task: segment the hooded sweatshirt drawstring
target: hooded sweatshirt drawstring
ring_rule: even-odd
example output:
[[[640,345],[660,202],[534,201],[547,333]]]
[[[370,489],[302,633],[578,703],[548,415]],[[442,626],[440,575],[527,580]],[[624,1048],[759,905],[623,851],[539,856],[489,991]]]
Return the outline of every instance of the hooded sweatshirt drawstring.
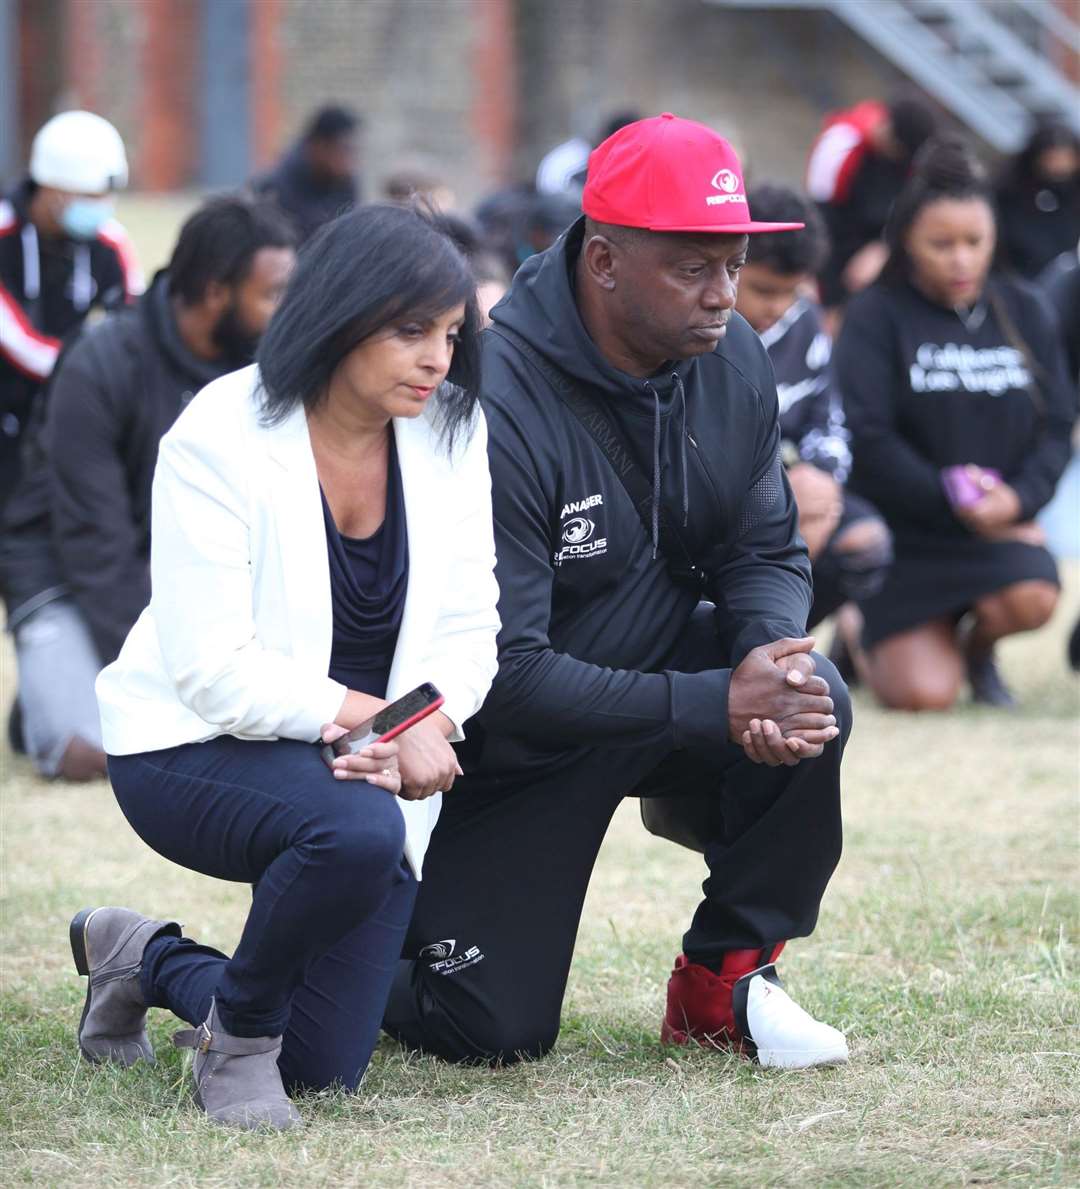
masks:
[[[652,543],[653,549],[652,556],[654,560],[657,558],[659,545],[659,520],[661,485],[660,464],[660,446],[661,424],[660,397],[649,381],[645,379],[644,386],[653,397],[654,405],[653,464],[652,486],[653,492],[651,514]]]
[[[660,397],[651,383],[647,380],[642,382],[646,390],[652,395],[654,404],[652,461],[653,465],[651,520],[653,559],[657,559],[659,548],[660,504],[661,496],[661,469],[660,458],[661,436],[661,416]],[[680,413],[679,425],[682,511],[682,524],[685,528],[688,523],[688,497],[686,408],[685,389],[678,372],[672,372],[671,377],[677,393]]]
[[[687,462],[687,419],[685,390],[680,375],[676,372],[672,372],[671,376],[678,394],[680,410],[680,463],[682,479],[682,527],[688,527],[688,485]]]

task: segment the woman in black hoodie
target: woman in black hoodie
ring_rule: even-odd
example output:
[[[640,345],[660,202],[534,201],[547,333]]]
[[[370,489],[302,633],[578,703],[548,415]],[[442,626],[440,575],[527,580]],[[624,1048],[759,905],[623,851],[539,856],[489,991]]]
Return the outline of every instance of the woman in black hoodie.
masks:
[[[852,302],[836,347],[835,362],[853,439],[852,486],[883,511],[895,536],[895,564],[881,592],[863,603],[864,675],[883,704],[904,709],[946,709],[955,702],[966,674],[976,701],[1009,706],[1013,701],[994,664],[993,646],[1002,637],[1039,627],[1051,616],[1058,597],[1057,571],[1033,517],[1050,498],[1069,457],[1073,399],[1053,316],[1036,291],[994,268],[998,233],[991,193],[983,171],[964,145],[949,140],[928,145],[897,202],[886,233],[891,255],[880,280]]]
[[[999,237],[1005,258],[1010,266],[1022,276],[1033,279],[1057,256],[1072,249],[1080,233],[1080,136],[1061,120],[1045,119],[1036,123],[1023,149],[1007,162],[997,186],[996,199],[999,216]]]

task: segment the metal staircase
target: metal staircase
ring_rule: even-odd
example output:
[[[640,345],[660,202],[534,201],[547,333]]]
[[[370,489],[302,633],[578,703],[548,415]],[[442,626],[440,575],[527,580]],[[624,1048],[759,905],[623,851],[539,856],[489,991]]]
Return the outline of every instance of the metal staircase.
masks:
[[[1080,133],[1080,89],[1057,64],[1080,59],[1080,25],[1052,0],[705,0],[726,8],[813,9],[831,12],[995,149],[1013,153],[1025,142],[1034,116],[1055,113]]]

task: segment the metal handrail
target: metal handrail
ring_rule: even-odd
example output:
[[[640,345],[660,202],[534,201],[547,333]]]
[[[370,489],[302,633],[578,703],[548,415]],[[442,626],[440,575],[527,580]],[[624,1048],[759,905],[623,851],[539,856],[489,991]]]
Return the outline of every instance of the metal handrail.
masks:
[[[1069,17],[1051,0],[1009,0],[1012,4],[1028,13],[1044,30],[1074,52],[1080,54],[1080,24]]]
[[[1046,58],[1009,27],[1009,15],[1025,15],[1038,37],[1054,38],[1070,49],[1080,45],[1080,28],[1048,0],[999,0],[997,4],[968,0],[706,0],[710,3],[735,8],[798,8],[831,11],[1000,152],[1015,152],[1027,137],[1033,110],[1056,109],[1070,125],[1080,130],[1080,89]],[[962,51],[924,22],[934,11],[949,18],[950,28],[968,33],[972,43]],[[1004,87],[983,66],[981,49],[989,52],[995,60],[1016,71],[1018,87]]]

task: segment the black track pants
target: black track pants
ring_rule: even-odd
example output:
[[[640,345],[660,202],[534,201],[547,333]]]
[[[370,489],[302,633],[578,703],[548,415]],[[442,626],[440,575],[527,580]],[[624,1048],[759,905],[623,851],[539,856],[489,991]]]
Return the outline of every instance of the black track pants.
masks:
[[[851,724],[850,702],[842,682],[827,659],[817,656],[818,672],[829,681],[842,734],[820,757],[789,768],[752,765],[734,745],[707,755],[627,748],[591,750],[529,782],[495,794],[479,780],[459,779],[448,796],[426,860],[416,908],[384,1018],[384,1029],[407,1045],[452,1060],[505,1060],[543,1055],[554,1044],[582,906],[595,859],[613,813],[624,796],[685,793],[689,789],[715,790],[715,840],[707,847],[704,897],[683,940],[683,949],[694,962],[718,959],[726,950],[762,947],[812,932],[820,902],[841,850],[840,759]],[[701,634],[701,617],[695,617],[678,667],[688,671],[721,664],[714,636]]]

